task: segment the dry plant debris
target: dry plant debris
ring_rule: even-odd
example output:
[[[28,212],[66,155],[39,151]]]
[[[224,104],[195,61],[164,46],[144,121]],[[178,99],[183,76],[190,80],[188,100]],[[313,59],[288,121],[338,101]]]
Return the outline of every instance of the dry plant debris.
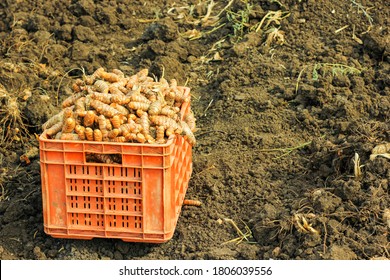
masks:
[[[360,157],[358,153],[355,153],[353,161],[354,165],[354,177],[359,180],[360,178],[361,180],[362,174],[361,168],[364,166],[362,165],[360,165]]]
[[[225,45],[234,44],[238,43],[244,39],[246,35],[252,32],[258,33],[263,39],[266,49],[270,49],[274,45],[282,46],[286,42],[285,37],[285,32],[281,30],[281,21],[289,16],[291,12],[282,10],[270,11],[261,16],[256,3],[251,4],[251,1],[241,1],[241,3],[236,3],[239,1],[230,0],[226,5],[221,1],[216,1],[210,0],[208,1],[200,1],[197,5],[179,6],[174,5],[166,11],[168,15],[176,20],[191,26],[184,31],[179,33],[181,37],[191,41],[206,37],[223,27],[230,30],[229,33],[224,32],[224,36],[217,38],[215,45],[226,40]],[[206,54],[199,59],[201,63],[208,63],[211,61],[223,61],[223,54],[217,49],[211,48]],[[282,8],[287,8],[278,1],[274,1]],[[201,9],[203,12],[194,13]]]
[[[6,170],[5,168],[0,168],[0,202],[6,200],[7,198],[7,193],[5,189],[3,184],[5,180]]]
[[[389,159],[390,159],[390,143],[385,143],[383,144],[378,145],[373,148],[370,156],[370,160],[374,160],[377,156],[382,157]]]
[[[9,144],[15,141],[19,141],[22,135],[29,135],[29,133],[25,123],[24,117],[19,107],[18,98],[6,90],[4,86],[0,84],[0,105],[1,103],[0,112],[0,137],[1,143]]]
[[[221,15],[233,4],[234,0],[230,0],[225,6],[221,8],[216,5],[220,4],[211,0],[209,1],[202,1],[195,5],[191,5],[177,7],[173,6],[167,10],[167,14],[172,17],[176,20],[180,20],[185,22],[186,24],[190,24],[196,27],[206,28],[211,27],[211,30],[205,31],[200,31],[195,28],[184,32],[179,35],[190,40],[195,40],[203,37],[203,35],[212,33],[221,27],[225,25],[225,23],[219,24],[221,20]],[[206,13],[195,18],[194,17],[194,10],[196,7],[201,8],[205,7]],[[215,13],[214,10],[218,10],[218,13]]]
[[[383,220],[385,224],[386,224],[389,229],[390,229],[390,209],[388,208],[387,207],[384,211],[383,216]]]
[[[262,19],[254,28],[256,32],[258,32],[262,29],[266,29],[273,23],[274,23],[279,26],[280,26],[282,20],[286,18],[290,15],[290,12],[283,12],[280,10],[276,11],[269,11]],[[265,24],[263,28],[263,26],[264,22]]]
[[[373,24],[373,19],[369,13],[368,14],[369,9],[372,9],[372,7],[368,8],[364,7],[361,3],[357,3],[356,0],[351,0],[351,4],[357,8],[359,12],[360,10],[367,19],[369,23],[369,27],[367,31],[367,32],[372,28]]]
[[[29,164],[31,163],[31,159],[37,157],[39,155],[39,151],[38,147],[33,146],[28,148],[27,148],[26,152],[20,156],[20,161],[26,163],[24,164]]]
[[[236,230],[239,237],[232,239],[223,243],[223,245],[225,244],[232,243],[236,243],[237,245],[244,241],[251,243],[253,238],[252,232],[248,226],[244,223],[245,227],[245,233],[239,229],[239,228],[233,219],[225,218],[224,221],[230,223],[235,229]]]
[[[280,30],[280,28],[270,28],[270,29],[266,31],[267,37],[265,44],[269,48],[274,41],[277,45],[283,45],[285,41],[284,34],[285,36],[285,32]]]
[[[311,141],[308,141],[293,147],[281,148],[277,148],[263,149],[257,150],[260,152],[283,152],[283,154],[274,158],[275,159],[277,159],[288,155],[294,151],[298,150],[307,146],[311,144],[313,140],[309,140]],[[323,138],[326,136],[324,135],[320,137]]]
[[[182,118],[180,114],[182,103],[190,103],[190,96],[185,88],[177,85],[177,81],[173,79],[169,82],[162,77],[158,82],[148,76],[148,69],[143,69],[134,75],[127,77],[120,70],[115,69],[111,72],[106,72],[103,68],[99,68],[91,75],[75,80],[72,86],[73,94],[62,102],[63,110],[49,119],[42,127],[46,135],[51,139],[70,140],[104,141],[109,142],[122,142],[158,144],[164,144],[171,135],[182,134],[191,145],[195,145],[196,141],[193,133],[196,129],[194,116],[192,111]]]
[[[293,223],[297,229],[299,231],[303,233],[316,234],[317,236],[320,232],[312,227],[312,223],[311,225],[307,220],[315,217],[315,214],[310,213],[305,215],[306,214],[301,214],[297,213],[293,215]]]

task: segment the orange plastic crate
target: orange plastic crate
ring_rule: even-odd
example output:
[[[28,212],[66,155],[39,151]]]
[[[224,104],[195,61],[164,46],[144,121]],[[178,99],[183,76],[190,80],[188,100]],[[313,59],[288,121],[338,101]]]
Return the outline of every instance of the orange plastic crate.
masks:
[[[167,143],[158,145],[150,144],[55,140],[48,139],[44,131],[39,140],[43,206],[44,229],[47,234],[57,238],[91,239],[95,237],[108,238],[118,238],[128,242],[141,242],[160,243],[165,242],[172,238],[181,209],[192,171],[192,147],[182,136],[176,135],[170,138]],[[117,154],[122,158],[122,164],[108,164],[88,162],[86,158],[86,153]],[[182,107],[182,117],[189,111],[190,105],[186,102]]]

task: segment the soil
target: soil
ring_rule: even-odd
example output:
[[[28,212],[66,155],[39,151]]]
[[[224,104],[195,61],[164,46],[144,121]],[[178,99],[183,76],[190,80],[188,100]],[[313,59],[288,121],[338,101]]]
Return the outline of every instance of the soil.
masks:
[[[270,1],[215,1],[212,7],[209,1],[52,0],[50,5],[44,0],[10,1],[0,2],[0,89],[1,113],[0,180],[1,187],[0,216],[0,259],[320,259],[390,259],[390,222],[385,210],[390,208],[390,160],[380,156],[370,161],[371,150],[376,146],[390,141],[390,8],[381,1],[298,1],[292,0]],[[186,197],[202,201],[201,207],[183,206],[173,238],[164,244],[131,243],[116,239],[77,240],[52,238],[43,231],[41,185],[37,135],[42,134],[41,125],[61,108],[61,102],[71,93],[70,86],[84,71],[90,74],[99,67],[121,70],[129,76],[144,68],[157,77],[174,78],[191,88],[191,105],[197,120],[196,145],[193,149],[193,170]],[[360,158],[361,176],[354,171],[356,153]],[[19,158],[28,151],[29,162]]]

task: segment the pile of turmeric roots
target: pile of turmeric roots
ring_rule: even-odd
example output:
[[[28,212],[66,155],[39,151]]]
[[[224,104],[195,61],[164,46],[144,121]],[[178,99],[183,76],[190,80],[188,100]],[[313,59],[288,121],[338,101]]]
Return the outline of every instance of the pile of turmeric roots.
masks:
[[[190,109],[190,99],[189,88],[178,86],[175,79],[168,81],[162,78],[157,81],[148,76],[148,70],[144,69],[133,75],[126,77],[122,71],[115,69],[107,73],[104,68],[99,68],[91,75],[76,79],[72,86],[73,94],[62,102],[62,111],[50,118],[42,127],[48,137],[53,139],[68,140],[79,140],[95,141],[164,144],[172,134],[182,134],[191,145],[195,145],[196,141],[194,135],[196,128],[194,115]],[[183,104],[187,106],[188,110],[182,110]]]

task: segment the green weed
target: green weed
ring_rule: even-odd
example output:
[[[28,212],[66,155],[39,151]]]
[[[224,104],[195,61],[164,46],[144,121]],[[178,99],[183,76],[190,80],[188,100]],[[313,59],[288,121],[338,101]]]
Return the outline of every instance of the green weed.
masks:
[[[303,67],[298,76],[296,84],[295,91],[298,92],[299,84],[304,72],[308,69],[312,68],[312,80],[316,82],[319,78],[319,71],[321,71],[322,75],[322,76],[326,76],[329,72],[332,76],[345,75],[360,75],[362,71],[362,70],[354,67],[343,64],[333,63],[314,63],[316,64],[307,65]]]

